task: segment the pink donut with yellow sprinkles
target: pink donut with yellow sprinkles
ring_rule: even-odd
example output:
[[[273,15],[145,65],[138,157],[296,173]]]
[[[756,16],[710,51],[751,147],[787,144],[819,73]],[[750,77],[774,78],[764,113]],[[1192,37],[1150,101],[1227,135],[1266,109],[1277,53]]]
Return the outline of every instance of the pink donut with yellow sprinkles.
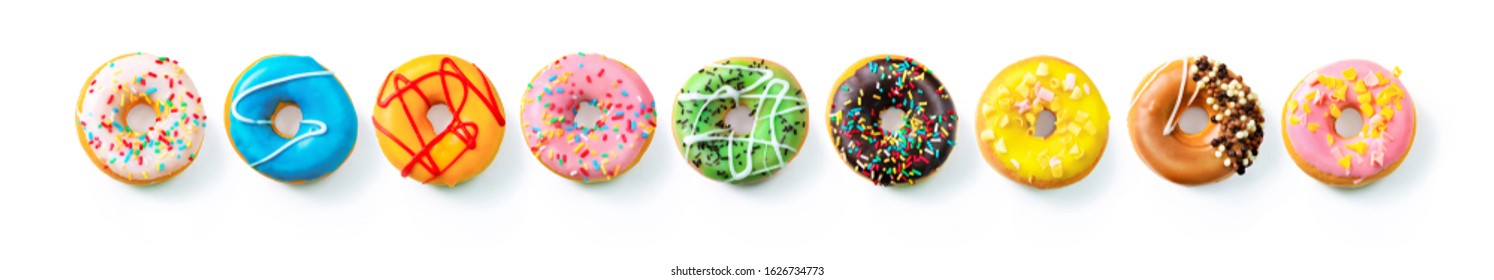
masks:
[[[604,182],[626,172],[637,163],[650,144],[656,124],[654,98],[639,74],[623,63],[599,54],[576,53],[564,56],[541,69],[528,86],[521,102],[520,128],[531,151],[539,161],[553,172],[569,179],[584,182]],[[595,122],[577,123],[576,116],[583,104],[594,106],[601,112]]]
[[[1409,153],[1416,134],[1416,107],[1400,77],[1400,69],[1389,70],[1373,62],[1365,60],[1344,60],[1324,66],[1310,73],[1298,84],[1283,111],[1283,135],[1288,151],[1298,166],[1309,175],[1326,184],[1338,187],[1360,187],[1373,182],[1393,172]],[[1339,117],[1351,108],[1360,112],[1364,128],[1348,137],[1337,134],[1335,125]]]

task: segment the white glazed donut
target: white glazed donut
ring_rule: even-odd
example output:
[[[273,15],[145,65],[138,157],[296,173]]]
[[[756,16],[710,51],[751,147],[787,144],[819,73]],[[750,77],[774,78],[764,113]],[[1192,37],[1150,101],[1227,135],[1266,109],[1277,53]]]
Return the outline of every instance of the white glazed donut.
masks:
[[[195,160],[204,138],[206,118],[202,111],[201,98],[193,83],[174,59],[143,53],[135,53],[121,56],[107,62],[92,74],[80,93],[76,114],[76,124],[80,143],[98,168],[117,180],[134,185],[150,184],[166,180],[182,171]],[[155,121],[146,131],[132,131],[125,122],[129,109],[138,104],[147,105],[155,114]]]

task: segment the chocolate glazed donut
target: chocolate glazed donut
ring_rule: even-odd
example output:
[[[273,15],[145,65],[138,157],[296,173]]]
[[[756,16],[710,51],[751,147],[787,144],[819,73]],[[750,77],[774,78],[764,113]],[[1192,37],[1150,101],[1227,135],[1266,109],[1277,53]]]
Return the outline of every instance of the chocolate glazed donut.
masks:
[[[846,164],[879,186],[910,185],[932,174],[946,161],[954,145],[956,113],[949,95],[937,77],[922,64],[910,58],[893,55],[881,55],[866,58],[851,66],[841,77],[832,94],[828,110],[828,128],[833,144]],[[905,123],[901,128],[889,131],[880,127],[881,112],[894,108],[902,110]]]
[[[1135,149],[1147,165],[1164,178],[1181,185],[1201,185],[1224,180],[1235,174],[1244,174],[1245,168],[1253,164],[1263,133],[1261,126],[1264,120],[1259,108],[1256,96],[1238,75],[1229,71],[1226,65],[1203,56],[1171,61],[1153,70],[1137,89],[1132,99],[1132,108],[1129,113],[1129,133]],[[1211,119],[1201,132],[1190,134],[1176,129],[1178,120],[1186,109],[1194,106],[1202,108]]]

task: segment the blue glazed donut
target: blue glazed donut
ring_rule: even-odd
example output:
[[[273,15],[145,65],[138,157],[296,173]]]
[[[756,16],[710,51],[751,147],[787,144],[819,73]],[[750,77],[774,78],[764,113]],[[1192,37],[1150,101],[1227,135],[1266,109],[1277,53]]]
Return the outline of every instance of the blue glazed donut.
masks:
[[[273,55],[262,58],[253,63],[236,79],[225,107],[225,121],[231,143],[242,159],[258,172],[273,179],[292,184],[313,181],[333,172],[345,161],[355,144],[357,129],[357,117],[352,103],[345,89],[332,73],[308,56]],[[295,135],[282,135],[274,127],[272,118],[283,106],[294,105],[301,109],[303,118]]]

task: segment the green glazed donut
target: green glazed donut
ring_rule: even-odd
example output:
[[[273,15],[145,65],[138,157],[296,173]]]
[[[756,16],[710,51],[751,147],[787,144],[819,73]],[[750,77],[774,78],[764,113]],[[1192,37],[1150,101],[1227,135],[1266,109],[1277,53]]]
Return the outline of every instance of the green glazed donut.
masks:
[[[776,63],[761,58],[739,57],[719,61],[700,70],[690,77],[676,97],[673,112],[673,126],[676,143],[686,161],[707,178],[728,183],[748,183],[762,180],[774,174],[788,164],[798,152],[806,137],[808,115],[804,93],[798,82],[787,69]],[[740,106],[750,109],[749,114],[755,120],[750,133],[745,134],[735,133],[726,120],[727,113]]]

